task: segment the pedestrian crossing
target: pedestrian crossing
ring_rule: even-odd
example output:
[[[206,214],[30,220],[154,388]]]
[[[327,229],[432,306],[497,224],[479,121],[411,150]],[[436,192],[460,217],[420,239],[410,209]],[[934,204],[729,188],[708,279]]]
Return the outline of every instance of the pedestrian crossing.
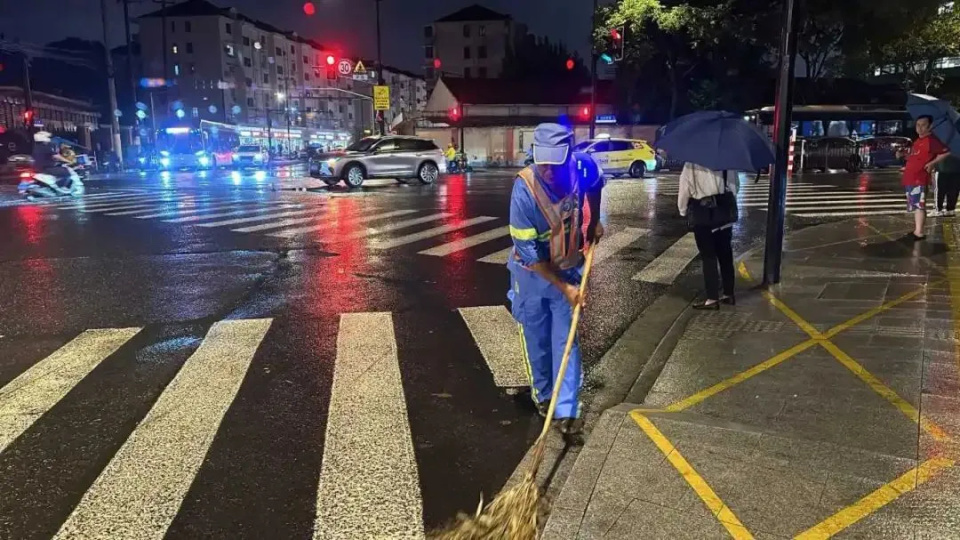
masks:
[[[225,417],[244,393],[259,392],[248,383],[253,366],[279,322],[269,318],[220,320],[202,331],[191,352],[140,419],[118,436],[126,438],[78,489],[83,492],[54,494],[69,505],[56,529],[55,539],[159,539],[168,534],[198,477],[216,452],[234,456],[249,450],[246,440],[214,445],[221,436]],[[310,526],[316,539],[385,538],[424,538],[425,530],[421,469],[411,429],[411,416],[425,413],[408,409],[410,388],[405,389],[395,315],[389,311],[339,314],[330,391],[323,437],[303,432],[303,438],[317,439],[315,450],[321,464],[314,479],[315,513]],[[112,358],[138,358],[142,349],[153,349],[154,329],[147,327],[87,329],[0,388],[0,464],[7,474],[14,474],[5,458],[17,454],[16,445],[51,410],[78,406],[77,414],[91,414],[93,423],[111,410],[96,410],[67,398],[76,388],[97,378]],[[469,353],[458,356],[469,360],[460,368],[466,376],[482,375],[475,384],[485,386],[507,403],[513,399],[496,388],[528,385],[517,327],[504,306],[478,306],[450,312],[447,318],[467,327],[474,339],[473,348],[488,368],[489,376],[478,372]],[[31,500],[9,499],[0,504],[0,538],[11,538],[25,524],[17,523],[17,504],[31,505]],[[262,500],[257,510],[267,514],[282,510],[290,501]],[[298,357],[297,361],[321,365],[328,360],[321,351],[315,356]],[[534,425],[538,420],[532,410],[519,409],[515,412]],[[446,486],[452,490],[464,490],[472,501],[476,496],[475,486]],[[222,498],[258,497],[252,493],[222,493]],[[137,362],[123,362],[122,369],[134,373]],[[215,506],[223,501],[212,499],[190,503]],[[243,418],[246,424],[266,421],[255,416]],[[477,418],[468,429],[480,429],[483,420]],[[517,462],[503,463],[508,476]],[[500,452],[501,440],[489,448],[488,452]],[[522,438],[514,442],[523,448],[529,442]]]
[[[814,218],[837,217],[851,217],[871,215],[902,215],[906,210],[904,195],[899,192],[861,191],[854,189],[816,183],[794,181],[787,184],[786,213],[799,217]],[[741,176],[741,184],[738,196],[740,209],[767,209],[770,184],[768,177],[756,182],[746,176]],[[675,198],[678,194],[678,184],[665,185],[664,179],[651,179],[646,182],[656,182],[656,194]]]
[[[200,195],[171,192],[161,193],[129,192],[96,195],[50,205],[52,210],[136,221],[152,220],[167,224],[212,230],[219,229],[238,234],[255,234],[270,238],[306,244],[325,244],[334,250],[347,244],[362,245],[371,252],[408,249],[413,253],[429,258],[468,257],[486,265],[505,265],[512,252],[512,243],[505,217],[481,215],[471,216],[433,209],[386,208],[381,205],[360,205],[345,199],[298,198],[242,199],[212,195]],[[664,285],[670,284],[698,254],[689,234],[634,275],[633,280]],[[645,228],[610,226],[596,253],[595,262],[598,266],[609,259],[615,259],[633,247],[649,248],[652,240],[646,240],[651,231]],[[754,204],[747,199],[742,204]]]

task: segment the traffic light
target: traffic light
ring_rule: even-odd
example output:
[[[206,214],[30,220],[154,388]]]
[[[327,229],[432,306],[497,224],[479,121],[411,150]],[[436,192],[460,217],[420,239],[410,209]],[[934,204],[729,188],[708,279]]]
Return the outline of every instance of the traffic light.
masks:
[[[308,16],[313,16],[315,13],[315,7],[313,3],[314,2],[308,2],[304,3],[303,8],[304,13]]]
[[[611,35],[614,57],[615,60],[623,60],[625,51],[625,41],[624,37],[625,29],[625,25],[620,27],[611,29]]]
[[[591,111],[591,106],[583,106],[579,109],[579,113],[578,115],[581,120],[586,121],[590,119]]]
[[[565,66],[568,71],[572,71],[575,67],[576,64],[573,58],[568,58],[565,63]]]
[[[434,69],[438,69],[439,70],[441,68],[442,64],[441,60],[438,58],[434,58],[433,63],[433,65]]]
[[[453,107],[449,109],[448,114],[448,118],[453,122],[457,122],[461,119],[462,113],[459,105]]]
[[[29,109],[24,111],[23,118],[25,126],[30,127],[34,127],[34,111]]]
[[[336,65],[337,61],[334,55],[328,54],[325,58],[325,65],[326,79],[331,80],[335,80],[338,78],[337,67]]]

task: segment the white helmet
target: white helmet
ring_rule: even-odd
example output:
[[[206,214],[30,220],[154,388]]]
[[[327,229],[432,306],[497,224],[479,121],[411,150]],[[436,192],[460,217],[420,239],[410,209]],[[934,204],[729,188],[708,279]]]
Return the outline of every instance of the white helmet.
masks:
[[[34,134],[34,141],[42,143],[49,143],[52,137],[51,133],[44,131],[39,131]]]

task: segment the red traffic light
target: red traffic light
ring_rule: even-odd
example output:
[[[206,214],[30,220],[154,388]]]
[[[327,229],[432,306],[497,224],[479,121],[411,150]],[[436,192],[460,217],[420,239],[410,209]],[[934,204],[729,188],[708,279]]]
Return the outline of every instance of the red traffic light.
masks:
[[[573,70],[575,66],[575,61],[571,58],[567,59],[565,65],[567,70]]]
[[[28,110],[24,111],[23,116],[24,121],[28,123],[32,123],[34,112],[31,110]]]
[[[451,120],[455,121],[459,120],[459,119],[461,115],[461,111],[459,106],[454,106],[456,107],[452,107],[448,112],[448,115]]]
[[[326,58],[326,64],[329,66],[333,66],[336,62],[336,58],[332,55],[327,55]]]
[[[611,36],[615,41],[619,41],[622,39],[622,35],[619,29],[617,28],[612,28],[610,31]]]
[[[311,16],[315,14],[315,7],[313,3],[311,2],[307,2],[303,5],[303,9],[304,13],[308,16]]]
[[[434,70],[435,69],[440,69],[442,64],[440,59],[438,58],[434,58],[433,63]]]
[[[580,109],[579,114],[580,112],[580,117],[584,119],[588,119],[590,118],[591,108],[588,106],[584,106]]]

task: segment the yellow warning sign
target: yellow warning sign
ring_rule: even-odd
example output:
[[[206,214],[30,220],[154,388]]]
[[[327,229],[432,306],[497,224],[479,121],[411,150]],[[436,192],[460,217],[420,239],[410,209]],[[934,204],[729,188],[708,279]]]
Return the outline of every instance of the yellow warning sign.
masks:
[[[390,106],[390,97],[389,86],[381,85],[376,85],[373,89],[374,110],[381,111],[389,110]]]
[[[361,75],[366,73],[367,71],[363,63],[362,64],[362,60],[358,59],[355,65],[354,64],[353,73],[356,74]]]

